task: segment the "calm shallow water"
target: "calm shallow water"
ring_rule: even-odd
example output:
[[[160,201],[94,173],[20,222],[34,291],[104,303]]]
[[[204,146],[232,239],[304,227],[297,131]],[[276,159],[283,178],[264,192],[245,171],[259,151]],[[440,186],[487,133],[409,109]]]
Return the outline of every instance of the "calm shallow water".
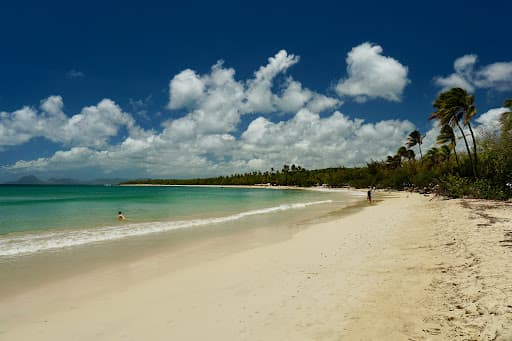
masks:
[[[322,206],[346,204],[356,198],[347,193],[251,188],[185,187],[175,187],[137,186],[131,187],[107,186],[0,186],[0,257],[14,257],[136,237],[167,233],[174,230],[197,229],[219,229],[235,222],[241,229],[251,222],[261,224],[274,225],[289,215],[318,209]],[[117,221],[117,211],[123,211],[129,220],[121,222]]]
[[[117,276],[110,271],[127,274],[138,269],[136,265],[141,259],[156,259],[164,266],[144,267],[144,279],[153,276],[227,254],[287,239],[313,222],[327,221],[347,214],[366,202],[361,194],[297,190],[196,187],[124,187],[80,186],[0,186],[0,300],[64,279],[93,271],[107,271],[106,276]],[[117,210],[125,212],[129,220],[117,222]]]

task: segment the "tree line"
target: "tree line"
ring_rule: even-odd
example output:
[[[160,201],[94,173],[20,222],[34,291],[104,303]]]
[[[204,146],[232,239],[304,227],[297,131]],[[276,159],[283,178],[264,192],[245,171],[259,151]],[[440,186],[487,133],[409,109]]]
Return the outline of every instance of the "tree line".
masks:
[[[300,186],[305,187],[323,185],[334,187],[350,186],[359,188],[373,186],[381,188],[425,190],[437,186],[448,197],[469,197],[495,199],[506,199],[512,197],[512,99],[506,100],[503,106],[510,110],[501,115],[498,132],[488,132],[479,137],[475,135],[471,121],[477,113],[474,96],[462,88],[454,88],[440,94],[433,103],[434,110],[428,119],[437,121],[440,128],[436,141],[436,146],[424,152],[421,147],[425,136],[419,130],[411,131],[403,146],[399,147],[395,155],[389,155],[380,161],[371,161],[362,167],[337,167],[324,169],[308,170],[298,165],[285,165],[279,170],[273,169],[264,172],[256,171],[209,178],[183,179],[140,179],[126,182],[126,184],[197,185],[254,185],[261,184],[287,186]],[[456,147],[459,143],[463,143],[462,151]]]
[[[392,186],[398,188],[406,186],[413,186],[417,188],[432,187],[436,184],[444,194],[450,197],[468,197],[494,199],[507,199],[512,197],[512,99],[506,100],[503,105],[510,110],[501,115],[498,123],[499,131],[483,131],[481,135],[477,138],[472,125],[472,120],[477,114],[474,95],[461,88],[453,88],[440,94],[433,103],[434,112],[430,114],[429,119],[437,121],[439,128],[439,134],[436,139],[436,145],[423,154],[421,147],[425,136],[417,130],[410,133],[404,146],[400,147],[394,155],[387,156],[385,166],[394,170],[386,175],[398,180],[393,183],[398,183],[403,180],[403,186]],[[417,147],[420,157],[416,157],[413,147]],[[457,148],[458,143],[463,143],[463,148]],[[384,165],[377,163],[376,168]]]

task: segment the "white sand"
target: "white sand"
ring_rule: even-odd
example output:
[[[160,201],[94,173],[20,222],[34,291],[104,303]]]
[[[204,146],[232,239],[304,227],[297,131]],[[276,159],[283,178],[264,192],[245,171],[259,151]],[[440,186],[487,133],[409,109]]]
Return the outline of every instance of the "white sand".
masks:
[[[502,245],[512,245],[511,236],[505,234],[512,226],[512,207],[505,204],[492,204],[476,201],[465,201],[470,208],[461,207],[461,201],[431,200],[419,195],[401,193],[336,221],[314,225],[286,241],[198,262],[184,268],[171,271],[166,268],[166,257],[153,256],[133,263],[125,269],[104,269],[63,280],[0,302],[0,340],[344,340],[512,340],[512,248]],[[146,279],[145,274],[156,268],[159,274]]]

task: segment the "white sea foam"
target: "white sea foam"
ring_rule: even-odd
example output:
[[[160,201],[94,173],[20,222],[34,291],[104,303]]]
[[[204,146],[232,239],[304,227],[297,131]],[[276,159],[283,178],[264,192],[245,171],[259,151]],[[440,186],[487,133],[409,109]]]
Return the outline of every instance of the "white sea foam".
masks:
[[[72,230],[34,234],[28,234],[0,237],[0,256],[12,256],[25,255],[47,250],[53,250],[98,242],[123,239],[124,238],[193,227],[215,224],[238,220],[245,217],[276,212],[302,208],[313,205],[323,204],[332,202],[332,200],[286,204],[279,206],[243,212],[229,216],[201,219],[179,221],[159,222],[154,222],[131,224],[124,224],[121,226],[112,226],[79,230]]]

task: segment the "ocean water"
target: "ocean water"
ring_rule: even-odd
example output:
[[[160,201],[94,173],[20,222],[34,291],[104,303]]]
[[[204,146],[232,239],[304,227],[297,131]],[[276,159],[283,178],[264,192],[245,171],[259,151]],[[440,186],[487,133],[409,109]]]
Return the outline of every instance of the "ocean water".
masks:
[[[77,247],[117,241],[151,235],[153,236],[164,235],[170,231],[195,229],[196,231],[217,229],[223,225],[236,223],[237,228],[243,228],[249,220],[264,221],[269,225],[308,210],[319,210],[326,207],[340,207],[361,199],[355,195],[337,192],[251,188],[201,187],[125,186],[0,186],[0,260],[47,252],[53,252]],[[122,211],[128,219],[121,222],[117,220],[117,211]]]

